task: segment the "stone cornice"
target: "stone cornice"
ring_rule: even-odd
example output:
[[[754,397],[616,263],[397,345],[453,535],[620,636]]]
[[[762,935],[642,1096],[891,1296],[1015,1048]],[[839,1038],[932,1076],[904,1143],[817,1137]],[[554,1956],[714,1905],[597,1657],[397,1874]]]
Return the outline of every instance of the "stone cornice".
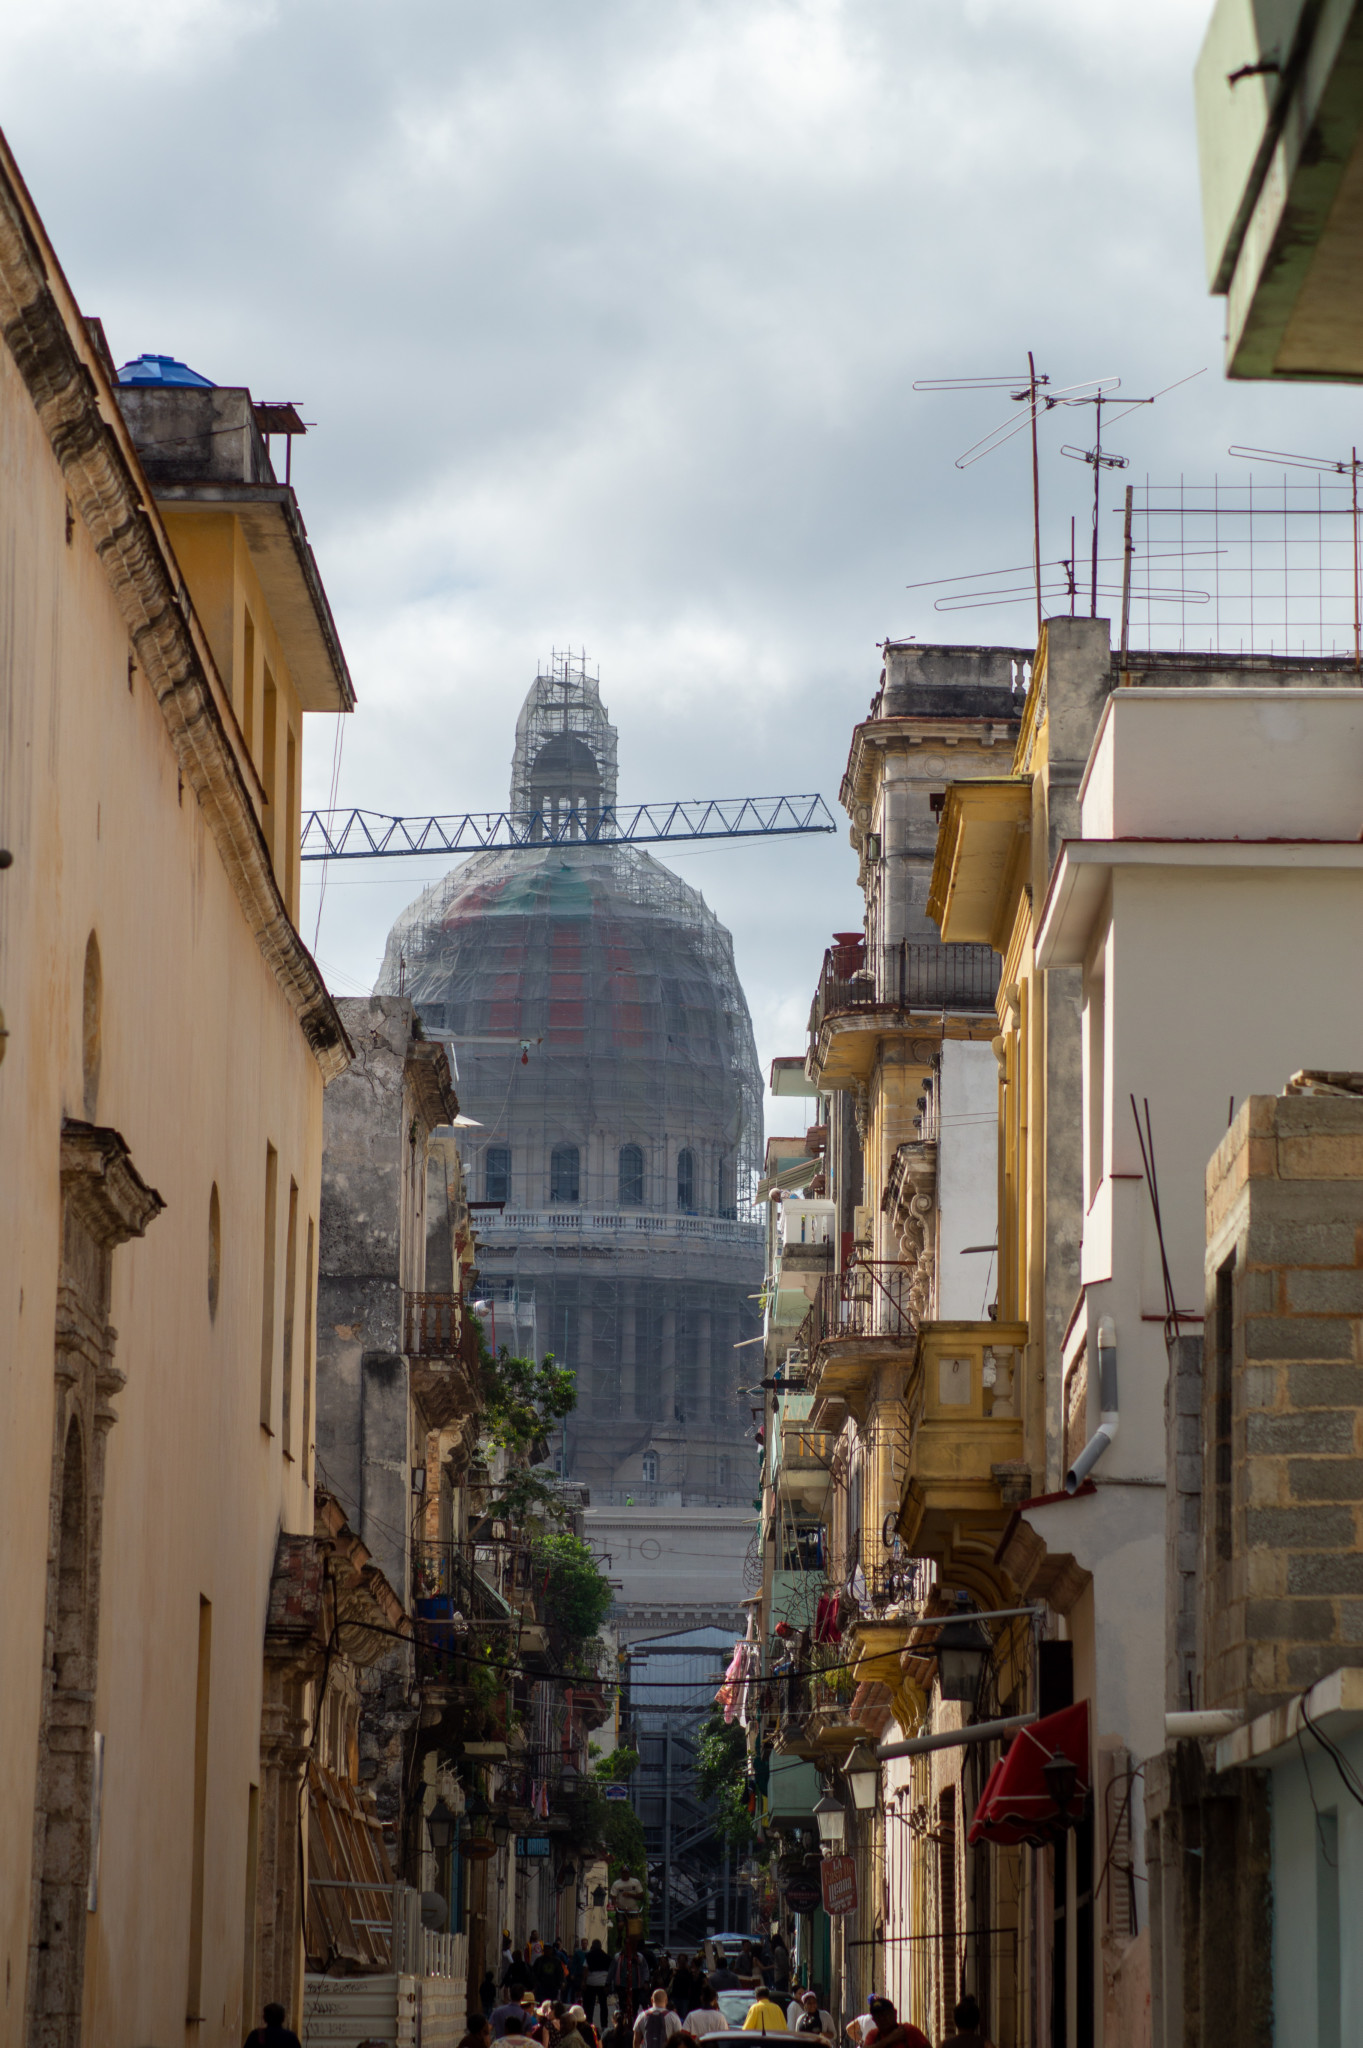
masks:
[[[143,1181],[132,1163],[128,1147],[117,1131],[65,1118],[62,1130],[60,1171],[63,1191],[72,1209],[95,1242],[110,1250],[133,1237],[139,1237],[166,1205],[158,1192]]]
[[[182,777],[196,797],[260,952],[290,1003],[325,1079],[347,1067],[352,1051],[325,984],[289,917],[223,716],[211,658],[199,632],[168,540],[148,509],[152,494],[117,418],[117,399],[94,350],[77,344],[72,324],[79,318],[67,291],[9,153],[0,142],[0,334],[17,365],[64,478],[71,503],[88,531],[144,673],[160,707]]]

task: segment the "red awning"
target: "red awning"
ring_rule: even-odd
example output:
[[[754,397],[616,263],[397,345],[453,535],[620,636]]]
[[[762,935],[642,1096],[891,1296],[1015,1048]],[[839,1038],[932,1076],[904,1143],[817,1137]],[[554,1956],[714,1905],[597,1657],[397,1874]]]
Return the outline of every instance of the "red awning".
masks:
[[[969,1841],[985,1840],[1001,1844],[1043,1843],[1053,1838],[1054,1826],[1063,1818],[1046,1784],[1042,1769],[1057,1752],[1066,1756],[1077,1768],[1075,1791],[1068,1803],[1065,1818],[1081,1819],[1090,1782],[1088,1704],[1083,1701],[1038,1720],[1020,1731],[991,1772],[969,1830]]]

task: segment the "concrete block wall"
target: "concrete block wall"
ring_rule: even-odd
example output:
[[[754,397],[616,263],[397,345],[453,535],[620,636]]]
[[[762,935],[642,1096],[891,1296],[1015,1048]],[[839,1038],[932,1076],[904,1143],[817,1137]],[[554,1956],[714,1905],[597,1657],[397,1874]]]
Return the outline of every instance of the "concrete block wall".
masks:
[[[1363,1080],[1358,1095],[1305,1092],[1247,1099],[1210,1163],[1207,1175],[1207,1310],[1202,1408],[1204,1475],[1202,1527],[1203,1593],[1199,1644],[1204,1704],[1261,1712],[1343,1665],[1363,1665]]]

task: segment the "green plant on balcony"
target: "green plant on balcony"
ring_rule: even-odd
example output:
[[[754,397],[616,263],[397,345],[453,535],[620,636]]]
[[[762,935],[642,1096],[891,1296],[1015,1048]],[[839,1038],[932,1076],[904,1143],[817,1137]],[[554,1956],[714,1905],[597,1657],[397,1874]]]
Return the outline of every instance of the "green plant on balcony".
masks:
[[[537,1534],[532,1540],[531,1559],[538,1600],[546,1622],[561,1642],[582,1648],[593,1642],[613,1603],[613,1592],[588,1545],[567,1531]]]
[[[717,1708],[708,1716],[699,1733],[696,1755],[696,1785],[702,1797],[717,1799],[716,1832],[733,1847],[751,1843],[755,1833],[745,1732],[735,1723],[726,1723]]]

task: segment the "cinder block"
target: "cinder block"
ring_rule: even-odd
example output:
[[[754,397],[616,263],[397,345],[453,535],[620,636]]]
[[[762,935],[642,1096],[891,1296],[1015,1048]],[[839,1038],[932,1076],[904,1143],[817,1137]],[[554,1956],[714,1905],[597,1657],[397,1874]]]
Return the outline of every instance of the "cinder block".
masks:
[[[1363,1500],[1363,1460],[1349,1458],[1328,1460],[1292,1460],[1287,1467],[1290,1494],[1294,1500],[1309,1501],[1348,1501]]]
[[[1277,1313],[1284,1304],[1280,1301],[1281,1277],[1275,1267],[1265,1267],[1242,1272],[1240,1278],[1240,1306],[1242,1315],[1263,1315]]]
[[[1281,1403],[1285,1386],[1284,1370],[1276,1366],[1259,1364],[1242,1367],[1237,1378],[1238,1405],[1242,1413],[1252,1409],[1273,1409]]]
[[[1363,1594],[1363,1553],[1355,1552],[1345,1555],[1322,1555],[1300,1554],[1287,1558],[1287,1588],[1289,1593],[1322,1596],[1337,1594]]]
[[[1307,1267],[1345,1267],[1357,1261],[1357,1228],[1352,1218],[1323,1221],[1261,1218],[1256,1212],[1249,1235],[1249,1247],[1254,1260],[1272,1266]]]
[[[1292,1365],[1287,1372],[1288,1399],[1292,1407],[1299,1409],[1358,1406],[1363,1405],[1363,1367],[1342,1365]]]
[[[1323,1317],[1274,1317],[1251,1318],[1244,1324],[1244,1348],[1246,1360],[1350,1360],[1354,1357],[1353,1328],[1348,1320],[1330,1320]]]
[[[1288,1310],[1295,1313],[1357,1316],[1363,1313],[1363,1272],[1351,1265],[1341,1269],[1292,1269],[1285,1275]],[[1258,1275],[1249,1275],[1246,1279],[1258,1279]]]
[[[1265,1546],[1250,1550],[1238,1560],[1243,1576],[1243,1593],[1249,1597],[1278,1597],[1288,1591],[1288,1553]]]
[[[1318,1410],[1301,1414],[1274,1415],[1254,1414],[1246,1419],[1246,1447],[1251,1455],[1285,1456],[1321,1454],[1351,1454],[1354,1448],[1355,1417],[1352,1412],[1330,1412]]]
[[[1271,1097],[1275,1105],[1274,1127],[1280,1138],[1311,1138],[1319,1135],[1363,1137],[1363,1100],[1347,1096],[1302,1096]]]
[[[1185,1456],[1180,1454],[1175,1461],[1175,1483],[1179,1493],[1192,1494],[1200,1493],[1202,1483],[1203,1467],[1200,1455]]]
[[[1353,1548],[1355,1538],[1355,1520],[1353,1510],[1345,1505],[1297,1505],[1289,1507],[1252,1507],[1246,1513],[1246,1540],[1253,1546],[1265,1545],[1293,1551],[1339,1551]]]
[[[1277,1142],[1277,1170],[1283,1179],[1309,1179],[1319,1181],[1347,1181],[1363,1178],[1363,1130],[1306,1136],[1279,1135]],[[1263,1144],[1268,1141],[1251,1140],[1251,1153],[1256,1143]],[[1251,1157],[1251,1172],[1263,1169],[1256,1169]]]
[[[1287,1503],[1285,1466],[1282,1460],[1257,1458],[1248,1461],[1244,1469],[1244,1497],[1247,1505],[1257,1509]]]
[[[1363,1651],[1345,1651],[1337,1641],[1326,1645],[1295,1647],[1288,1652],[1286,1662],[1287,1679],[1292,1690],[1297,1691],[1307,1689],[1342,1666],[1363,1663]]]
[[[1245,1612],[1245,1625],[1249,1637],[1279,1642],[1322,1641],[1331,1638],[1335,1627],[1334,1604],[1328,1599],[1281,1599],[1277,1600],[1254,1600],[1248,1603]]]
[[[1342,1641],[1353,1643],[1363,1642],[1363,1601],[1343,1600],[1338,1603],[1340,1622],[1340,1636]]]

